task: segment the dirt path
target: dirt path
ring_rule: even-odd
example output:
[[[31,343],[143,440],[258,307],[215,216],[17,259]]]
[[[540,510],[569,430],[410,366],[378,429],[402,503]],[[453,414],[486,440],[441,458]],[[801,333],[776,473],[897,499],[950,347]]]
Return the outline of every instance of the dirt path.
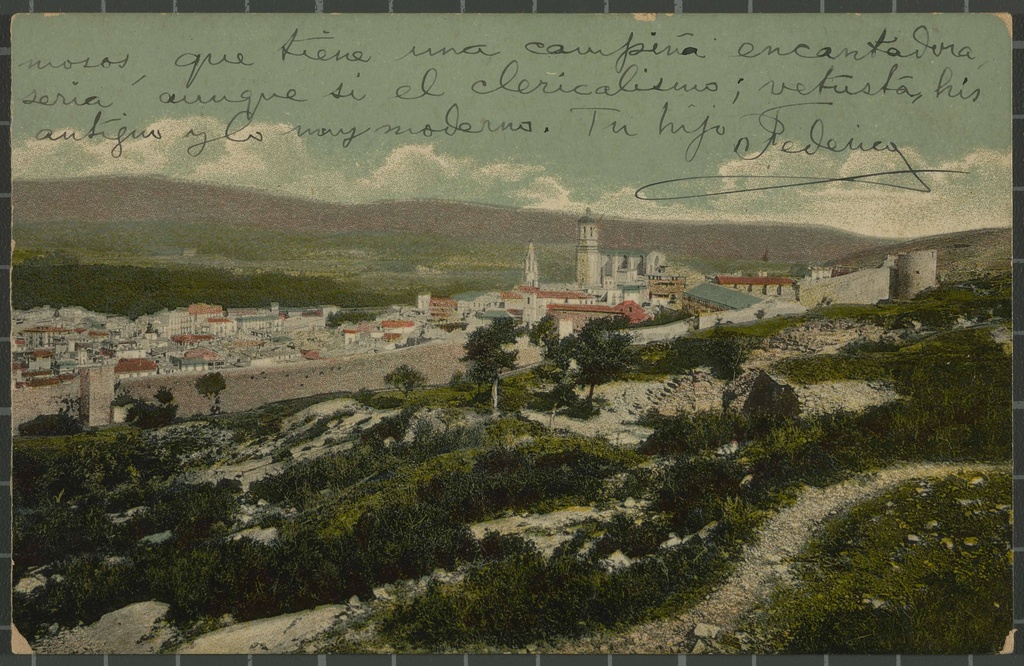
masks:
[[[725,583],[688,612],[675,618],[644,624],[616,637],[594,637],[569,645],[558,646],[557,652],[589,652],[642,653],[689,652],[695,641],[693,632],[698,625],[704,625],[699,633],[707,640],[722,632],[734,631],[740,620],[760,601],[766,598],[776,583],[791,574],[789,560],[797,555],[824,520],[912,479],[942,476],[959,472],[976,473],[1009,472],[1009,465],[922,463],[904,465],[858,476],[826,488],[806,488],[796,503],[782,510],[769,520],[756,543],[747,547],[734,572]]]

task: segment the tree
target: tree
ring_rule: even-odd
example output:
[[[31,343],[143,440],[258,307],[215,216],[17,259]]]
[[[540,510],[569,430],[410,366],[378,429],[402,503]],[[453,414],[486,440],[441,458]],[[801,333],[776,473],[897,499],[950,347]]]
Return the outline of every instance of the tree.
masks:
[[[177,416],[178,406],[174,401],[173,393],[166,387],[160,387],[154,396],[158,404],[152,404],[141,398],[132,401],[127,411],[126,418],[127,422],[143,429],[150,429],[162,427],[171,424]]]
[[[625,374],[635,367],[639,357],[633,347],[632,337],[624,331],[627,321],[623,317],[592,319],[576,334],[566,339],[568,357],[577,363],[576,382],[589,388],[587,400],[588,406],[592,407],[594,390],[597,385],[612,381]]]
[[[501,372],[515,368],[518,357],[518,350],[505,349],[506,345],[514,344],[520,331],[515,322],[510,318],[494,319],[491,324],[473,331],[469,336],[464,346],[466,353],[462,360],[469,362],[469,378],[481,385],[491,384],[492,388],[492,408],[497,411],[498,403],[498,391]]]
[[[704,341],[709,351],[712,361],[711,365],[713,374],[717,377],[730,381],[734,380],[741,374],[743,364],[758,345],[757,338],[733,331],[715,331]]]
[[[550,315],[546,315],[537,322],[529,332],[529,339],[531,343],[540,347],[544,347],[546,351],[554,344],[559,343],[558,328],[558,324],[556,319]]]
[[[211,409],[211,413],[216,413],[220,411],[219,404],[219,394],[226,389],[226,380],[220,372],[205,375],[196,380],[195,387],[198,393],[208,399],[212,400]],[[160,399],[158,394],[157,398]]]
[[[406,398],[414,390],[423,386],[426,382],[426,378],[424,374],[407,364],[402,364],[384,376],[385,383],[394,388],[402,391]]]
[[[574,405],[578,398],[575,392],[576,382],[576,374],[572,369],[569,354],[569,339],[564,340],[559,337],[557,320],[547,314],[530,330],[529,337],[532,344],[542,347],[544,362],[536,373],[539,377],[552,383],[552,387],[548,394],[551,404],[549,427],[553,427],[555,414],[559,408]]]
[[[40,415],[29,421],[19,425],[18,430],[20,435],[35,436],[70,435],[80,433],[83,429],[78,417],[79,413],[79,401],[66,396],[61,402],[61,407],[57,414],[48,414]]]

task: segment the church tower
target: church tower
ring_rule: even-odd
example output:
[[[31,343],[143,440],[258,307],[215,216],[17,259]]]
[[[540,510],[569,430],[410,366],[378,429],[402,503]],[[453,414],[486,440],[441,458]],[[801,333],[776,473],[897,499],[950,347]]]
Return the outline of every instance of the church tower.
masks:
[[[601,283],[600,269],[601,267],[598,240],[597,226],[590,214],[591,209],[587,208],[585,214],[578,221],[578,231],[576,253],[577,267],[576,278],[577,284],[581,287],[599,287]]]
[[[523,284],[534,287],[539,287],[539,270],[534,249],[534,244],[530,241],[528,248],[524,269],[524,279]]]

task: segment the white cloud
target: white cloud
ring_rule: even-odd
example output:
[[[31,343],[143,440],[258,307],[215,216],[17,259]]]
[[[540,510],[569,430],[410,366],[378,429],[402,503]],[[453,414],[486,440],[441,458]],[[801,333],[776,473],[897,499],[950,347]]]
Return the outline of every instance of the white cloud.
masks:
[[[970,172],[921,174],[933,191],[924,193],[856,182],[839,182],[682,200],[644,201],[633,196],[638,182],[593,197],[594,183],[571,182],[540,165],[503,160],[488,161],[446,153],[435,144],[406,144],[387,151],[373,148],[360,153],[336,152],[328,142],[316,145],[293,134],[285,124],[256,124],[249,131],[263,133],[263,143],[210,142],[199,157],[183,158],[189,129],[209,131],[211,138],[224,122],[211,117],[199,116],[177,120],[162,120],[147,129],[161,128],[164,140],[128,140],[119,159],[110,157],[113,141],[23,141],[12,147],[15,179],[67,178],[88,175],[159,175],[218,184],[265,188],[282,193],[345,203],[408,199],[438,198],[579,213],[587,206],[608,217],[708,221],[761,221],[821,224],[866,234],[905,237],[1011,224],[1010,154],[981,149],[946,163],[929,165],[915,150],[903,150],[907,159],[914,167]],[[905,167],[898,155],[873,153],[821,154],[810,157],[772,152],[757,160],[731,160],[720,165],[717,179],[693,181],[661,190],[662,195],[750,188],[790,181],[746,177],[778,174],[845,177]],[[911,175],[883,177],[890,183],[913,184]]]

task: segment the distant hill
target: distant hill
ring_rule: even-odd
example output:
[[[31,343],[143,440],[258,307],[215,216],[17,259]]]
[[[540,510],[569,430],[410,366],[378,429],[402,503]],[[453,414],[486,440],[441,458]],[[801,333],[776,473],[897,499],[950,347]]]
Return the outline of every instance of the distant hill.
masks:
[[[100,177],[46,181],[18,181],[14,183],[15,237],[19,226],[42,222],[109,222],[176,221],[262,228],[305,234],[359,232],[412,235],[425,234],[458,240],[507,242],[573,243],[576,215],[555,212],[506,208],[434,200],[389,202],[349,205],[317,201],[261,191],[150,177],[126,178]],[[857,235],[822,226],[790,225],[779,223],[730,223],[699,221],[655,222],[604,218],[600,224],[602,248],[661,249],[672,257],[718,260],[757,260],[767,252],[772,262],[827,263],[854,253],[872,257],[874,250],[883,255],[891,240]]]
[[[880,247],[859,250],[834,261],[835,265],[858,267],[880,265],[887,254],[929,249],[938,249],[938,270],[941,278],[982,272],[1009,270],[1011,265],[1012,249],[1012,230],[1008,228],[995,229],[986,229],[930,236]]]

